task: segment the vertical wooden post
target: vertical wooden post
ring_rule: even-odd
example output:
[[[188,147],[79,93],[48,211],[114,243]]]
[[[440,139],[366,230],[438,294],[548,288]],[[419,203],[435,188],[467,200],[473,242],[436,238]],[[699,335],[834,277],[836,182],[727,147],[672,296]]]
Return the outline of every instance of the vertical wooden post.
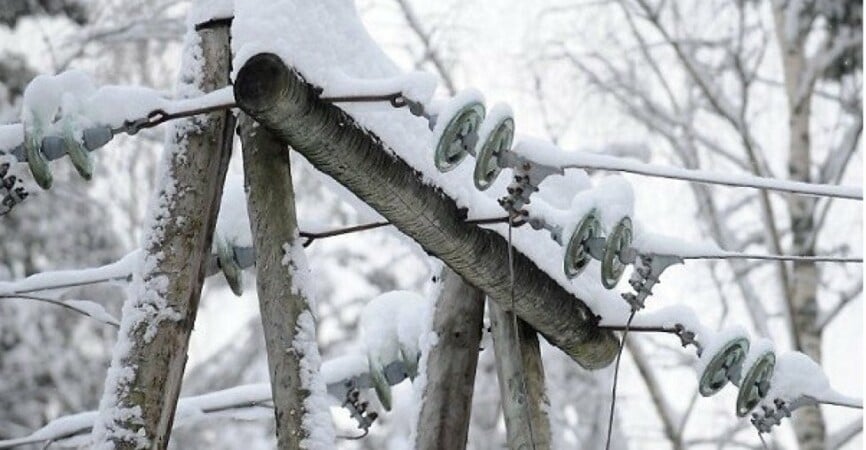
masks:
[[[438,336],[438,341],[427,357],[426,374],[427,380],[418,420],[415,444],[417,449],[464,449],[467,442],[475,377],[482,331],[484,299],[484,293],[465,282],[462,277],[447,267],[443,267],[441,278],[442,288],[434,309],[433,330]]]
[[[304,283],[306,264],[302,255],[293,254],[291,249],[300,247],[288,147],[244,114],[239,121],[244,163],[245,184],[248,194],[248,211],[256,253],[257,287],[266,348],[276,421],[277,447],[281,450],[310,448],[311,418],[317,415],[325,415],[324,421],[331,421],[326,404],[318,405],[323,411],[310,411],[307,399],[316,393],[302,371],[319,371],[319,357],[315,342],[315,333],[310,295]],[[307,346],[298,345],[299,339],[309,341]]]
[[[550,449],[551,445],[550,425],[548,416],[549,402],[545,392],[544,373],[537,334],[527,323],[517,318],[516,328],[514,322],[517,317],[494,302],[488,302],[488,309],[491,325],[503,413],[505,418],[509,447],[513,450],[541,450]]]
[[[189,338],[193,328],[211,245],[232,143],[234,119],[230,112],[224,111],[177,121],[167,136],[158,189],[143,245],[145,252],[141,275],[133,281],[134,292],[124,305],[122,321],[107,377],[98,420],[94,428],[94,448],[131,449],[167,449],[186,361]],[[231,58],[228,21],[215,21],[187,35],[180,77],[181,93],[209,92],[228,85]]]

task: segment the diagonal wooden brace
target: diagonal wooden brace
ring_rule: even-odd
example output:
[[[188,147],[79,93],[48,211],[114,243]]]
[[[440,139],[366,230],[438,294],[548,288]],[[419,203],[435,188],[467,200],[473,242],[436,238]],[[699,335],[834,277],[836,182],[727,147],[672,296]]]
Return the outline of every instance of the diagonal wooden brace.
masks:
[[[335,179],[393,223],[397,228],[505,308],[511,303],[506,239],[496,233],[468,223],[455,201],[422,180],[422,176],[404,161],[387,151],[386,144],[371,132],[360,127],[353,118],[337,107],[320,99],[316,88],[274,54],[264,53],[251,57],[238,72],[234,86],[235,99],[242,110],[301,154],[319,170]],[[585,303],[568,292],[523,254],[515,251],[515,313],[584,368],[595,369],[608,365],[616,355],[618,343],[612,332],[598,329],[596,317]]]

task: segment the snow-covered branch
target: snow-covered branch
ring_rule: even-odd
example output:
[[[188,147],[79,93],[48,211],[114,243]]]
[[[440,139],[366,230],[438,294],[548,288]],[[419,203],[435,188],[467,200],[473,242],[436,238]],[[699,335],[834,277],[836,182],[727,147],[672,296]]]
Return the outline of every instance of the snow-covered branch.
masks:
[[[262,420],[273,419],[273,407],[270,383],[255,383],[242,385],[196,396],[179,398],[174,427],[182,427],[196,424],[203,421],[227,418],[239,420]],[[62,446],[78,447],[89,444],[91,430],[98,416],[98,411],[87,411],[55,419],[26,436],[12,439],[0,440],[0,449],[7,449],[35,443],[52,443]],[[347,393],[353,388],[369,391],[373,386],[367,369],[368,365],[365,358],[353,355],[348,355],[328,361],[322,364],[321,372],[332,401],[332,406],[337,406],[346,401]],[[405,376],[388,379],[394,384],[401,383]],[[392,373],[402,373],[399,369]]]

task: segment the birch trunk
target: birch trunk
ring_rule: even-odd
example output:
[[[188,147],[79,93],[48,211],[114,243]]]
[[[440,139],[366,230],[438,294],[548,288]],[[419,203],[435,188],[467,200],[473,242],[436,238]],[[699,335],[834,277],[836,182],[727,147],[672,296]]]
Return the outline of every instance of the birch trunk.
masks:
[[[426,373],[427,379],[417,426],[416,449],[449,449],[458,450],[466,448],[470,419],[474,385],[482,331],[484,300],[483,292],[467,284],[458,274],[445,267],[441,275],[442,290],[436,303],[433,321],[433,330],[438,336],[438,341],[427,357]]]
[[[321,101],[315,89],[273,54],[259,54],[247,61],[239,71],[234,88],[239,107],[302,154],[318,169],[337,180],[388,219],[397,227],[473,285],[481,289],[495,301],[502,302],[509,298],[509,274],[502,268],[507,267],[507,245],[504,238],[493,232],[467,223],[455,202],[422,180],[421,176],[406,163],[388,152],[381,140],[358,126],[352,118],[335,106]],[[525,256],[517,251],[514,256],[516,296],[515,308],[518,315],[585,368],[599,368],[608,365],[616,355],[618,344],[614,334],[598,329],[596,317],[583,302],[569,293]]]
[[[807,66],[805,44],[805,36],[802,32],[795,36],[786,36],[787,20],[782,4],[775,4],[774,9],[776,35],[782,58],[782,66],[788,103],[789,139],[788,173],[790,180],[812,182],[810,173],[812,164],[810,134],[811,104],[813,81],[807,80]],[[818,319],[817,293],[819,278],[815,262],[793,262],[792,280],[788,290],[792,307],[792,323],[796,349],[808,355],[820,364],[822,360],[822,337]],[[803,196],[789,196],[788,208],[792,237],[791,253],[797,255],[814,255],[814,241],[810,237],[815,231],[814,215],[816,199]],[[822,412],[818,406],[809,406],[796,411],[793,418],[793,426],[800,450],[821,450],[825,449],[826,427]]]
[[[211,245],[232,144],[234,117],[227,111],[178,121],[167,135],[161,170],[162,175],[144,242],[145,255],[141,275],[135,277],[132,293],[123,308],[123,317],[100,407],[100,417],[94,429],[95,448],[138,449],[142,448],[165,449],[168,444],[187,356],[188,341],[193,328]],[[179,92],[187,94],[197,91],[209,92],[228,85],[230,66],[229,25],[225,22],[214,23],[186,36]]]

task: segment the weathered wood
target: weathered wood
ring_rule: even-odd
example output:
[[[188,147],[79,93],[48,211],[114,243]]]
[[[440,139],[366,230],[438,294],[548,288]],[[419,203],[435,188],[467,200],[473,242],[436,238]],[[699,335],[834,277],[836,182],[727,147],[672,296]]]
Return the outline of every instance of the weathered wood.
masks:
[[[119,342],[115,347],[102,401],[100,420],[94,428],[95,448],[137,449],[141,448],[160,449],[167,448],[187,357],[188,342],[194,324],[220,202],[224,180],[231,152],[235,118],[227,111],[178,121],[167,139],[161,170],[163,175],[144,242],[145,259],[137,293],[124,304]],[[189,68],[201,63],[202,71],[181,73],[181,83],[207,93],[228,85],[231,59],[228,25],[224,23],[199,29],[199,41],[186,44],[198,49],[187,48],[182,66]]]
[[[481,289],[496,302],[510,298],[509,277],[507,270],[507,243],[499,234],[465,222],[463,213],[452,199],[423,181],[422,177],[404,161],[394,156],[376,136],[360,127],[351,117],[337,107],[321,101],[315,88],[273,54],[259,54],[249,59],[239,71],[234,86],[235,96],[240,108],[299,152],[317,168],[342,184],[388,219],[401,231],[416,241],[428,252],[439,258],[471,284]],[[569,293],[525,256],[516,251],[514,261],[516,277],[516,313],[585,368],[599,368],[608,365],[616,355],[618,344],[614,335],[597,327],[597,318],[582,301]]]
[[[289,155],[286,146],[244,114],[240,120],[240,134],[242,143],[245,179],[248,196],[248,211],[256,253],[257,289],[266,347],[270,379],[275,410],[277,443],[279,449],[283,450],[304,448],[301,441],[308,437],[303,425],[304,401],[311,393],[303,387],[300,372],[302,354],[294,348],[299,316],[305,312],[310,312],[310,304],[303,289],[298,288],[284,260],[286,251],[283,245],[294,246],[298,231]]]
[[[433,330],[438,336],[437,342],[427,356],[426,373],[427,381],[424,392],[416,432],[415,449],[464,449],[467,442],[475,377],[483,325],[484,293],[465,282],[460,276],[445,266],[440,275],[441,290],[435,306],[433,321]]]
[[[509,447],[513,450],[545,450],[551,448],[551,438],[550,423],[548,415],[549,403],[545,390],[544,373],[537,334],[531,327],[498,304],[490,302],[488,308],[497,366],[497,374],[500,388],[502,409],[505,420]]]

